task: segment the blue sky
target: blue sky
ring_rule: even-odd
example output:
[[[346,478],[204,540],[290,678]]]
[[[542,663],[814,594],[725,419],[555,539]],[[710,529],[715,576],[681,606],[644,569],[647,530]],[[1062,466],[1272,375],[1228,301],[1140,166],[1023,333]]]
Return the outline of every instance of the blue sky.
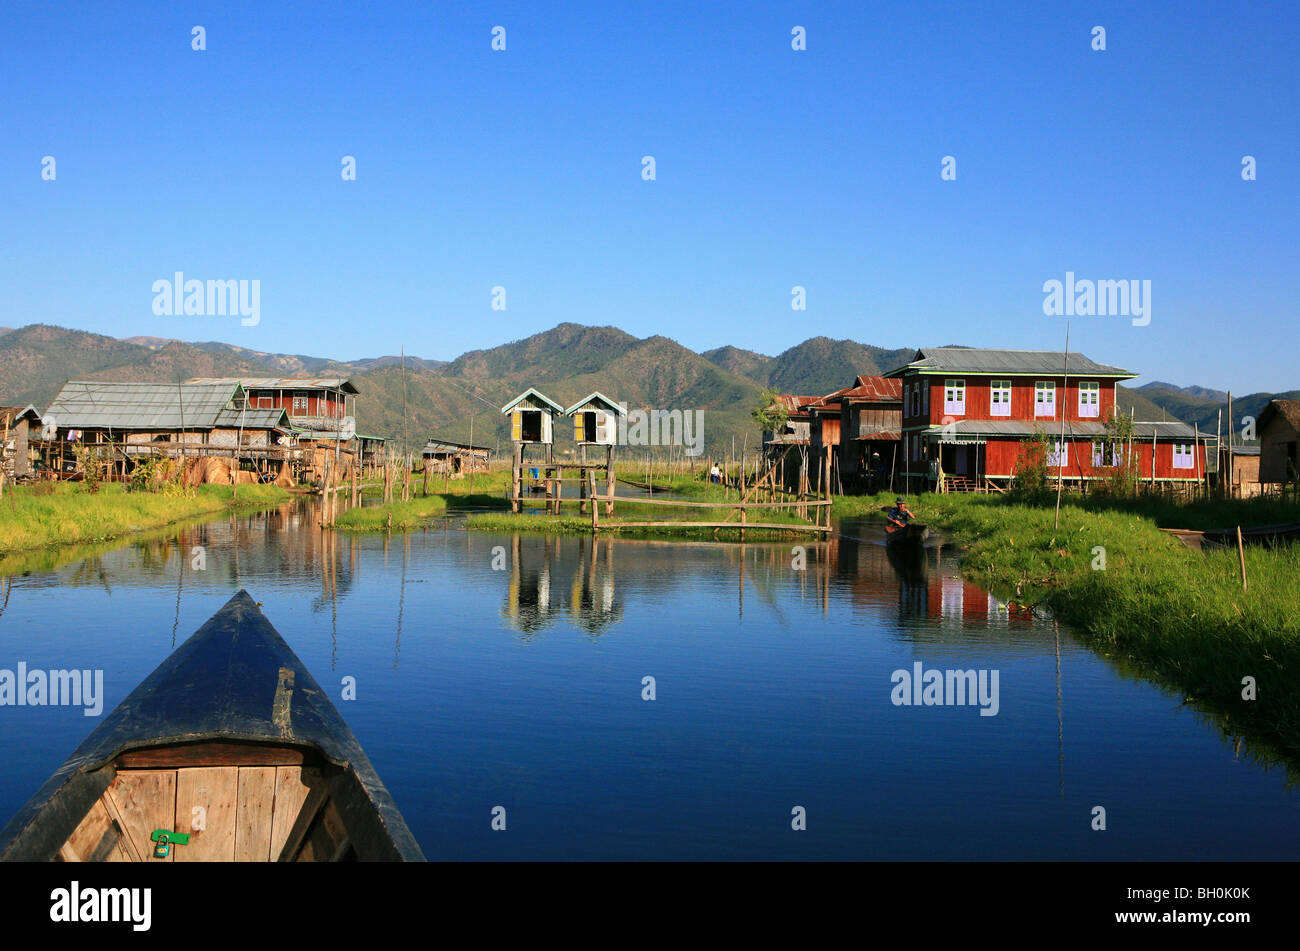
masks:
[[[1152,281],[1152,323],[1135,328],[1127,317],[1075,317],[1071,348],[1159,379],[1249,391],[1297,388],[1297,295],[1300,14],[1292,4],[966,3],[219,3],[80,5],[47,2],[6,5],[0,48],[6,91],[0,106],[1,325],[49,322],[116,336],[144,334],[346,358],[398,352],[445,359],[572,321],[669,336],[697,351],[728,344],[773,354],[816,334],[892,347],[950,344],[1060,349],[1065,319],[1043,315],[1043,281],[1077,277]],[[180,270],[189,278],[260,280],[261,321],[253,328],[223,316],[155,316],[151,284]],[[1256,156],[1259,180],[1242,181],[1241,156]],[[942,156],[957,158],[957,181],[940,181]],[[791,286],[807,287],[807,311],[791,310]],[[356,156],[357,180],[341,180],[342,156]],[[641,156],[655,156],[657,180],[642,181]],[[1090,49],[1093,26],[1106,27],[1107,51]],[[791,50],[793,26],[807,28],[807,50]],[[493,26],[506,27],[506,51],[490,49]],[[206,51],[191,50],[192,26],[206,28]],[[56,157],[56,181],[41,180],[43,156]],[[490,309],[495,285],[506,288],[507,311]]]

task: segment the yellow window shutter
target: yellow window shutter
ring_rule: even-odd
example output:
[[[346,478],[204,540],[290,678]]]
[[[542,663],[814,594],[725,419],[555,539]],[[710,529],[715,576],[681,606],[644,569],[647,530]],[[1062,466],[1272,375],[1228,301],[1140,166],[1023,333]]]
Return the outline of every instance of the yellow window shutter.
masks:
[[[576,413],[574,416],[575,441],[580,442],[584,441],[584,417],[582,413]]]
[[[521,412],[517,410],[512,412],[511,417],[511,439],[518,442],[521,438],[522,428],[522,419]]]

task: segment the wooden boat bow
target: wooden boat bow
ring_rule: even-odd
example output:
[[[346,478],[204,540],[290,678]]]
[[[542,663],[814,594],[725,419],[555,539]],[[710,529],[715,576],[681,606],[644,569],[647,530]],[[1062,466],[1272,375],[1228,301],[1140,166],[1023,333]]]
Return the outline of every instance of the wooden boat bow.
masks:
[[[245,850],[232,832],[232,849],[219,841],[218,859],[266,855],[270,859],[424,860],[422,854],[396,806],[352,732],[319,685],[246,592],[241,590],[122,701],[27,803],[0,834],[0,860],[39,861],[84,857],[72,842],[93,817],[98,822],[87,836],[108,822],[90,851],[108,857],[136,858],[149,848],[140,841],[147,828],[132,828],[117,799],[131,799],[148,814],[152,807],[129,789],[117,796],[113,789],[141,783],[146,775],[161,790],[175,788],[177,822],[183,821],[181,794],[195,770],[215,788],[233,788],[237,801],[213,804],[234,814],[241,804],[266,813],[266,846],[244,826]],[[247,795],[246,787],[268,781],[266,770],[274,770],[273,789],[258,802]],[[175,860],[206,853],[205,849],[177,847]],[[166,802],[157,802],[152,815],[166,816]],[[103,846],[115,827],[118,848]]]

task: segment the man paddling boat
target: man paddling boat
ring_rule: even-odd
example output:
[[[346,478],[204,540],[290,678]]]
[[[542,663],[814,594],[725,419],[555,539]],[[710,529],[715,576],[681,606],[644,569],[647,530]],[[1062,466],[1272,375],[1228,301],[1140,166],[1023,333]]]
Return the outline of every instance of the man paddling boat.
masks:
[[[886,511],[886,517],[890,524],[886,526],[886,532],[891,534],[900,530],[904,530],[915,515],[907,506],[905,498],[898,496],[894,507]]]

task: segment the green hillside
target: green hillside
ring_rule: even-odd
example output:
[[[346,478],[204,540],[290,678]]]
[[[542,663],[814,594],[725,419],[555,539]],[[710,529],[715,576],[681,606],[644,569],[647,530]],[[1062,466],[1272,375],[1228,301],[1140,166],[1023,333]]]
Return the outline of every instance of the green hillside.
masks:
[[[105,336],[46,325],[30,325],[0,336],[0,363],[5,369],[0,397],[15,405],[33,404],[43,409],[51,402],[64,382],[75,379],[175,381],[198,376],[234,376],[265,372],[265,368],[249,362],[203,351],[184,343],[172,342],[155,349]]]
[[[1227,394],[1196,387],[1179,388],[1166,384],[1154,383],[1136,390],[1170,415],[1196,425],[1204,433],[1215,433],[1221,418],[1225,433],[1229,419]],[[1232,400],[1232,416],[1236,418],[1236,429],[1240,430],[1242,417],[1258,417],[1271,399],[1300,399],[1300,389],[1277,393],[1260,392],[1234,396]]]
[[[32,325],[0,334],[0,364],[7,369],[0,387],[0,403],[46,407],[64,381],[75,378],[170,381],[199,376],[348,374],[360,391],[355,412],[360,432],[385,436],[400,447],[405,427],[406,442],[414,451],[431,435],[462,442],[472,440],[495,448],[509,441],[501,406],[531,385],[566,407],[596,389],[634,409],[704,410],[706,456],[729,452],[734,436],[737,448],[756,449],[758,432],[748,417],[762,390],[770,385],[790,394],[821,395],[851,384],[856,375],[885,373],[909,361],[914,349],[889,349],[823,337],[811,338],[773,357],[729,346],[699,354],[663,336],[638,338],[614,327],[565,323],[546,331],[488,349],[467,352],[449,363],[407,355],[405,375],[394,355],[341,362],[299,354],[268,353],[216,342],[190,343],[149,336],[124,340],[47,325]],[[1119,407],[1145,421],[1179,417],[1212,433],[1218,407],[1213,390],[1156,384],[1134,389],[1118,387]],[[1237,415],[1257,415],[1272,395],[1260,393],[1233,401]]]

